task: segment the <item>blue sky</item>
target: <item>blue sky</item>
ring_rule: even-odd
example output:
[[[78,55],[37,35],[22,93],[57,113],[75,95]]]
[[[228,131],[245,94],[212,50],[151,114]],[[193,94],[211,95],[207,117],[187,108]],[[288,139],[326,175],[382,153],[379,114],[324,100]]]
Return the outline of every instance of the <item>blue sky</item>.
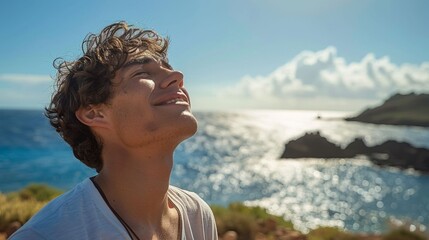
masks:
[[[49,101],[52,82],[50,77],[56,75],[52,63],[53,59],[60,57],[71,60],[79,57],[82,39],[90,32],[97,33],[105,26],[116,21],[123,20],[140,27],[153,29],[171,38],[169,60],[174,67],[184,72],[186,85],[190,92],[196,110],[214,110],[250,108],[281,109],[358,110],[378,103],[394,92],[429,92],[429,13],[429,1],[406,0],[356,0],[311,0],[292,1],[282,0],[150,1],[138,0],[108,1],[2,1],[0,5],[0,37],[0,108],[43,108]]]

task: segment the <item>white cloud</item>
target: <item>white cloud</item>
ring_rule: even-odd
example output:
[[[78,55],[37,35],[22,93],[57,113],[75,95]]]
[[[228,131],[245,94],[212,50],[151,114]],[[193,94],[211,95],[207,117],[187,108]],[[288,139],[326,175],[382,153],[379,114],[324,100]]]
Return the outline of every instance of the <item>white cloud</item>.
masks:
[[[0,81],[3,81],[17,83],[37,84],[41,83],[52,82],[52,78],[48,75],[43,75],[25,74],[0,74]]]
[[[36,108],[40,109],[46,106],[50,99],[50,97],[53,87],[53,81],[51,77],[47,75],[16,74],[0,74],[0,108]]]
[[[304,51],[285,64],[266,76],[245,76],[234,86],[229,87],[223,97],[228,97],[236,99],[244,98],[248,101],[264,101],[269,104],[293,102],[299,102],[299,100],[318,99],[314,104],[314,108],[324,108],[322,102],[330,102],[330,109],[334,101],[343,101],[342,104],[346,106],[345,101],[349,101],[356,104],[359,99],[364,103],[379,101],[396,92],[429,92],[429,62],[425,62],[419,65],[408,64],[396,65],[387,57],[376,58],[372,53],[367,54],[361,61],[348,63],[345,59],[337,55],[337,50],[332,46],[317,52]],[[309,105],[304,108],[311,108]]]

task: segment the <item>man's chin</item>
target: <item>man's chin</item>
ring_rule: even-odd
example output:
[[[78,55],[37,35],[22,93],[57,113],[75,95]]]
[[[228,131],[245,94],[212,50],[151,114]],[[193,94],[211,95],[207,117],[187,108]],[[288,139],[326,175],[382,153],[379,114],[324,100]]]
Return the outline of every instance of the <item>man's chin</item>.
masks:
[[[184,112],[180,118],[180,125],[181,131],[185,139],[192,137],[197,131],[198,127],[198,122],[194,115],[189,111],[190,112],[186,111],[188,112]]]
[[[198,122],[194,115],[190,112],[188,112],[190,113],[184,116],[186,116],[186,120],[189,125],[187,126],[187,130],[188,128],[190,134],[189,137],[193,136],[197,131],[198,127]]]

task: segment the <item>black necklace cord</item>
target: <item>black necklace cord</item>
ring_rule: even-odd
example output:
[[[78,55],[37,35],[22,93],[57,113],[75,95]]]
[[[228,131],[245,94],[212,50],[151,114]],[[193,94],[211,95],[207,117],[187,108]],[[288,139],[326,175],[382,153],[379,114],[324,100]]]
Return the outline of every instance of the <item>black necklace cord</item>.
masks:
[[[115,210],[110,204],[106,196],[99,185],[94,181],[95,176],[93,177],[90,178],[90,179],[99,192],[103,199],[110,209],[114,214],[123,226],[132,240],[134,239],[133,234],[137,240],[141,240],[140,239],[138,236],[132,229],[125,221]]]

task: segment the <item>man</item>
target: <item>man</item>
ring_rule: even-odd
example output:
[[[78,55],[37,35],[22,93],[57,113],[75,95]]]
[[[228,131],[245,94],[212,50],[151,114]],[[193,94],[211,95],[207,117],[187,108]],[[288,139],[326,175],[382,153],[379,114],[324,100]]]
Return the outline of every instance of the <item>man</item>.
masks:
[[[213,215],[207,204],[195,194],[169,185],[169,180],[173,162],[173,152],[178,144],[195,133],[197,128],[197,122],[191,112],[189,96],[184,87],[183,74],[175,70],[168,64],[167,57],[168,40],[162,38],[153,31],[139,29],[122,22],[105,27],[99,35],[88,35],[84,41],[85,46],[83,56],[77,60],[72,62],[57,60],[57,89],[46,112],[51,123],[67,143],[71,145],[75,156],[88,166],[97,169],[98,175],[84,181],[71,190],[51,202],[13,235],[10,239],[129,239],[217,239],[217,232]]]

